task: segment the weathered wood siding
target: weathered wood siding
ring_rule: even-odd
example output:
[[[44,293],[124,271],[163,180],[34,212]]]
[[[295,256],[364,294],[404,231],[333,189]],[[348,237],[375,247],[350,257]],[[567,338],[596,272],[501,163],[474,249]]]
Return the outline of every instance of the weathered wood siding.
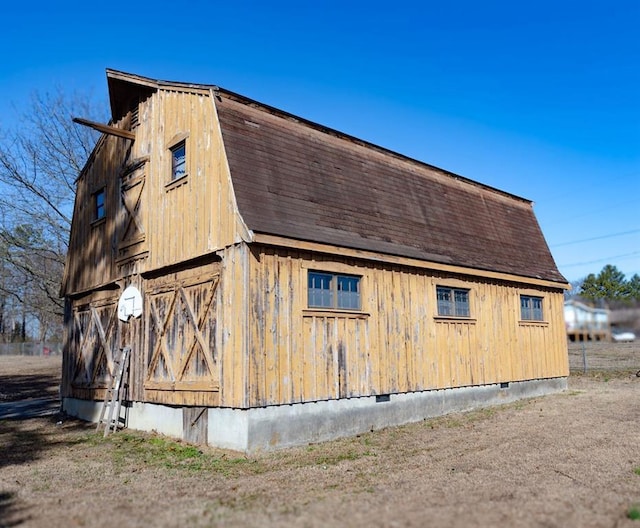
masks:
[[[201,256],[240,241],[244,232],[241,218],[238,214],[213,99],[209,93],[192,93],[177,91],[161,90],[140,104],[140,126],[136,134],[135,144],[139,155],[148,155],[150,177],[146,187],[145,202],[153,205],[146,208],[146,223],[148,231],[149,269],[157,269]],[[171,147],[183,139],[186,145],[186,176],[171,182]]]
[[[66,294],[86,291],[114,281],[117,275],[116,266],[116,254],[119,236],[122,230],[122,222],[119,173],[125,162],[130,141],[112,136],[104,136],[99,143],[83,174],[77,184],[73,221],[65,270],[64,289]],[[101,189],[105,189],[105,219],[95,220],[95,211],[94,194]]]
[[[189,266],[178,270],[171,270],[145,280],[145,327],[146,331],[144,349],[141,355],[145,363],[144,400],[167,404],[213,406],[219,404],[220,372],[219,348],[217,335],[220,274],[220,263],[216,260],[207,263]]]
[[[360,261],[265,249],[254,253],[251,272],[249,367],[250,405],[265,405],[436,389],[564,376],[568,375],[566,340],[564,335],[562,290],[535,289],[528,285],[468,278],[396,266],[367,263]],[[347,313],[307,308],[307,273],[309,269],[362,275],[362,310]],[[437,317],[436,290],[437,285],[470,288],[470,319]],[[520,322],[520,294],[543,296],[545,322]]]
[[[252,255],[247,245],[243,243],[226,249],[222,254],[220,285],[218,291],[218,310],[217,341],[220,352],[220,406],[244,408],[249,406],[249,387],[252,381],[248,379],[249,367],[248,362],[249,318],[249,272]]]
[[[561,290],[537,288],[506,281],[483,279],[337,256],[320,257],[318,252],[276,250],[248,243],[252,237],[238,212],[213,95],[209,90],[159,87],[114,126],[135,132],[135,141],[104,135],[79,179],[63,290],[68,304],[63,390],[65,396],[100,400],[113,369],[113,352],[125,344],[133,347],[129,380],[131,399],[174,405],[248,407],[384,394],[562,376],[568,373]],[[307,273],[309,269],[362,275],[362,310],[349,312],[307,309]],[[440,284],[470,288],[471,316],[467,321],[436,316],[436,286]],[[124,323],[116,321],[116,303],[122,289],[133,283],[142,291],[146,311],[141,319]],[[520,322],[519,294],[543,295],[545,319],[543,323]],[[182,140],[186,146],[186,176],[171,181],[171,148]],[[95,221],[93,194],[104,187],[106,218]]]
[[[242,362],[230,359],[224,372],[217,355],[223,348],[231,354],[245,354],[240,299],[244,294],[245,246],[233,246],[248,235],[237,209],[214,102],[209,91],[158,90],[140,103],[135,113],[128,112],[114,127],[135,132],[135,141],[104,134],[78,181],[63,293],[67,296],[69,308],[65,326],[66,340],[63,389],[66,396],[101,400],[112,373],[113,354],[120,346],[131,345],[130,397],[134,400],[181,405],[218,405],[221,381],[229,387],[230,405],[244,405],[246,382]],[[132,283],[142,291],[146,310],[142,319],[121,323],[115,316],[116,304],[121,291]],[[171,182],[171,147],[183,139],[187,146],[186,176]],[[229,245],[228,284],[221,285],[218,252]],[[95,221],[94,192],[105,189],[105,218]],[[217,326],[219,312],[225,315],[224,325]],[[204,258],[217,265],[197,263]],[[100,319],[102,329],[93,322]]]
[[[66,320],[68,337],[65,349],[62,377],[62,396],[67,397],[75,397],[85,399],[104,399],[104,391],[115,372],[114,360],[119,352],[122,335],[117,313],[118,290],[97,290],[91,293],[67,302],[67,311]]]
[[[135,141],[104,135],[78,181],[64,290],[67,295],[88,291],[99,285],[115,281],[133,273],[155,270],[209,254],[240,241],[248,235],[237,209],[214,102],[209,92],[196,92],[159,90],[139,104],[136,120],[133,126],[131,112],[122,118],[114,127],[134,131]],[[171,182],[171,147],[183,139],[186,144],[186,176]],[[93,193],[105,187],[106,219],[94,221]],[[133,268],[130,264],[135,259],[137,263]]]

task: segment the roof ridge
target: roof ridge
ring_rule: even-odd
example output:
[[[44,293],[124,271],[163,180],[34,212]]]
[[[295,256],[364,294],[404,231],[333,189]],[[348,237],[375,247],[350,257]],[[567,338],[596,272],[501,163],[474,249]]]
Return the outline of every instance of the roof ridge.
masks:
[[[213,84],[189,83],[154,79],[113,69],[107,69],[107,78],[138,84],[157,89],[174,87],[184,89],[213,91],[217,96],[223,96],[238,103],[264,111],[270,114],[311,128],[327,135],[359,145],[365,148],[373,150],[416,165],[434,170],[447,177],[529,204],[533,203],[531,200],[480,182],[412,157],[363,139],[294,114],[289,112]]]

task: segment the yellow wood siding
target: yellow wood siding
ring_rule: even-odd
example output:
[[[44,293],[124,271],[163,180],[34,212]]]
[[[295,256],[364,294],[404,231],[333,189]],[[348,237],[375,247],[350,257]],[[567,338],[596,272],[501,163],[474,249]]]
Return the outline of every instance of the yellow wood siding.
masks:
[[[136,144],[145,154],[150,156],[149,171],[152,176],[147,185],[145,202],[154,206],[145,208],[148,227],[149,269],[156,269],[207,254],[240,241],[246,231],[238,214],[213,99],[207,94],[160,90],[140,105],[140,128],[136,133]],[[171,182],[171,147],[182,140],[186,143],[186,176]]]
[[[305,252],[265,249],[253,252],[251,272],[249,366],[250,405],[265,405],[404,392],[567,376],[568,366],[563,319],[562,289],[536,288],[526,285],[442,273],[333,257],[322,257]],[[307,309],[307,273],[309,269],[361,275],[362,310],[350,312]],[[438,317],[435,290],[438,285],[469,288],[470,318]],[[520,294],[543,296],[544,322],[520,322]]]
[[[255,383],[249,379],[248,356],[247,352],[248,340],[248,297],[249,293],[248,278],[250,250],[244,243],[226,249],[222,254],[222,263],[220,281],[217,300],[217,315],[218,319],[216,341],[219,345],[221,370],[220,377],[220,405],[227,407],[246,407],[249,398],[248,394],[250,390],[254,390]]]
[[[134,141],[104,135],[78,182],[64,290],[65,294],[75,294],[132,274],[158,269],[212,253],[249,237],[237,208],[213,98],[207,93],[160,90],[140,103]],[[186,176],[171,182],[171,147],[182,140],[186,143]],[[94,222],[93,193],[103,186],[105,190],[106,218],[101,222]],[[115,127],[128,130],[131,115],[127,114]],[[127,166],[140,162],[135,170],[128,171]]]
[[[142,291],[147,310],[159,307],[165,300],[157,290],[164,284],[179,285],[164,295],[173,303],[177,291],[181,295],[177,302],[186,309],[187,302],[195,310],[202,302],[192,296],[204,295],[207,287],[185,286],[174,270],[194,267],[193,259],[216,258],[215,253],[229,245],[225,284],[218,284],[209,318],[214,322],[224,315],[228,318],[204,337],[212,342],[206,353],[228,350],[229,357],[224,374],[216,357],[212,359],[210,380],[196,380],[207,387],[196,386],[188,371],[173,373],[178,381],[163,378],[161,365],[155,373],[149,373],[149,364],[154,351],[150,337],[152,322],[157,333],[164,323],[151,321],[147,313],[141,320],[115,324],[119,338],[109,345],[112,351],[125,344],[132,345],[130,397],[135,400],[181,405],[219,405],[221,398],[218,385],[224,382],[228,390],[228,405],[245,405],[246,369],[237,357],[246,356],[241,299],[247,290],[240,277],[246,274],[243,252],[236,243],[249,236],[237,209],[213,99],[211,93],[159,90],[139,104],[134,141],[107,135],[103,136],[78,181],[73,223],[63,291],[69,297],[71,314],[66,326],[68,338],[65,384],[67,394],[82,398],[102,398],[104,390],[105,373],[85,387],[71,386],[79,358],[84,354],[78,337],[86,330],[73,321],[79,307],[102,298],[101,289],[108,288],[113,308],[122,289],[133,283]],[[178,181],[171,182],[171,147],[183,139],[187,148],[187,175]],[[106,218],[94,222],[93,192],[105,188]],[[166,355],[176,369],[180,364],[181,344],[177,343]],[[184,320],[177,331],[195,335],[192,321]],[[114,127],[126,130],[130,129],[131,114],[126,114]],[[86,313],[81,322],[85,327],[92,321]],[[226,307],[217,302],[226,301]]]
[[[145,311],[147,335],[145,356],[149,358],[144,386],[148,391],[147,397],[160,391],[175,392],[219,392],[220,368],[216,341],[218,288],[219,282],[219,262],[212,263],[195,266],[146,281]],[[164,396],[162,402],[170,401]]]

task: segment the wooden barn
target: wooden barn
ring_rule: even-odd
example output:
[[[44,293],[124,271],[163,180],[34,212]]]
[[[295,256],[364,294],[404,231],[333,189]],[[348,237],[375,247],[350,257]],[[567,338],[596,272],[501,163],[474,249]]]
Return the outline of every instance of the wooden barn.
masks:
[[[529,201],[333,130],[213,85],[166,82],[107,69],[112,121],[105,125],[78,120],[103,132],[79,178],[62,292],[67,302],[62,394],[66,413],[96,422],[121,347],[132,347],[123,416],[128,426],[245,452],[325,440],[466,409],[564,390],[569,372],[563,312],[563,292],[568,286],[554,263]],[[118,319],[118,301],[131,285],[141,292],[137,317]]]

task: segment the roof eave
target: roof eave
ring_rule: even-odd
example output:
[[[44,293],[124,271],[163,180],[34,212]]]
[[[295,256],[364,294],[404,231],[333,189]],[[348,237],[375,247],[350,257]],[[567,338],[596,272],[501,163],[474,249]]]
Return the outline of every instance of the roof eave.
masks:
[[[570,284],[565,280],[554,280],[549,278],[535,277],[491,270],[474,268],[456,264],[448,264],[440,262],[420,259],[393,254],[383,253],[342,246],[338,246],[317,242],[294,239],[289,237],[256,232],[253,239],[253,243],[302,250],[314,251],[329,254],[334,254],[367,260],[407,266],[417,268],[433,270],[489,279],[495,279],[524,284],[564,290],[570,289]]]

